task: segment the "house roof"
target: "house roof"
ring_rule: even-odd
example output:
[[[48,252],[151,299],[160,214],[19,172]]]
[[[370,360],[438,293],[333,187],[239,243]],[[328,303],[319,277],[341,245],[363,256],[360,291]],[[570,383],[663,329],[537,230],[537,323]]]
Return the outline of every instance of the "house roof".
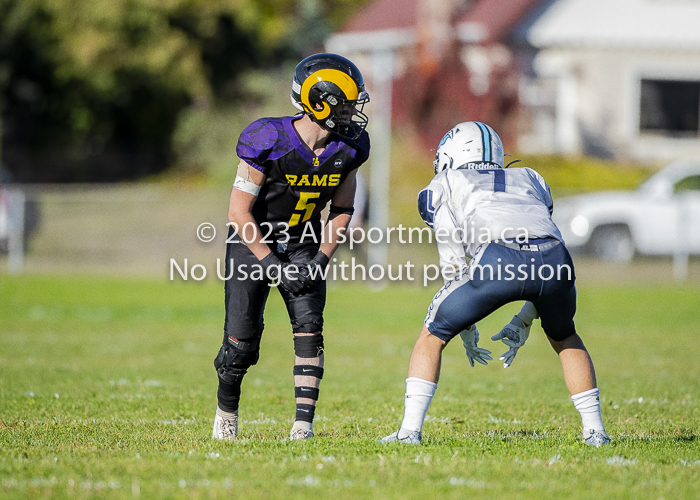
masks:
[[[420,0],[374,0],[366,4],[337,32],[327,40],[327,50],[342,52],[352,50],[374,50],[380,48],[392,48],[416,44],[416,28],[419,23],[418,14]],[[541,4],[544,0],[475,0],[473,6],[466,0],[462,0],[463,11],[454,20],[455,32],[460,40],[473,43],[487,43],[501,40],[510,34],[535,5]]]
[[[327,39],[326,44],[326,50],[338,53],[345,53],[355,51],[372,51],[380,49],[393,49],[399,47],[415,45],[416,41],[415,27],[417,23],[418,0],[374,0],[364,5],[349,21],[345,26]]]
[[[700,2],[689,0],[550,0],[551,6],[519,27],[517,37],[535,47],[568,46],[614,47],[696,49],[700,47]]]
[[[700,49],[700,1],[696,0],[475,0],[473,7],[466,9],[453,21],[459,40],[470,43],[484,43],[503,41],[513,35],[513,40],[540,48],[555,46],[571,46]],[[335,51],[388,49],[415,44],[419,0],[375,0],[367,3],[351,18],[345,26],[328,40],[327,47]]]
[[[464,41],[479,43],[480,42],[486,43],[500,41],[509,35],[514,29],[532,9],[543,2],[543,0],[479,0],[473,8],[469,9],[457,18],[455,22],[459,38]]]
[[[352,16],[347,24],[340,29],[338,33],[375,31],[380,30],[390,30],[406,28],[412,28],[416,25],[417,19],[417,6],[418,0],[375,0],[367,3],[353,16]]]

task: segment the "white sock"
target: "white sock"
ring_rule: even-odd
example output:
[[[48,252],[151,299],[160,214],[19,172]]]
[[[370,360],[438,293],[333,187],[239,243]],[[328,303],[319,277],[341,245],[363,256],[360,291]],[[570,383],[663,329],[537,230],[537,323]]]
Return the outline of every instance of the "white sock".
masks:
[[[228,420],[237,418],[238,414],[238,410],[237,410],[233,413],[227,412],[221,409],[217,406],[216,412],[216,416],[217,415],[223,418],[230,419]]]
[[[607,436],[602,420],[600,405],[599,392],[599,388],[596,388],[570,396],[573,402],[575,407],[579,412],[581,416],[584,436],[588,430],[593,430],[601,432]]]
[[[405,409],[404,418],[399,431],[399,438],[407,437],[411,432],[422,430],[425,417],[433,397],[437,388],[438,384],[414,377],[406,378]]]

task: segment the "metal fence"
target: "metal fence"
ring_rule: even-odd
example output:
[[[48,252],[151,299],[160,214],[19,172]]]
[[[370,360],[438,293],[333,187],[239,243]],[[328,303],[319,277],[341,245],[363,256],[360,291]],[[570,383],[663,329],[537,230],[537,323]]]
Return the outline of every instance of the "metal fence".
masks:
[[[0,210],[0,229],[6,235],[4,244],[6,265],[9,272],[139,274],[154,275],[166,272],[170,258],[203,261],[222,255],[229,194],[226,189],[194,188],[186,186],[166,187],[143,185],[80,185],[76,186],[34,185],[5,189],[2,201],[5,210]],[[221,231],[217,238],[207,244],[196,237],[197,226],[205,221],[213,224]]]

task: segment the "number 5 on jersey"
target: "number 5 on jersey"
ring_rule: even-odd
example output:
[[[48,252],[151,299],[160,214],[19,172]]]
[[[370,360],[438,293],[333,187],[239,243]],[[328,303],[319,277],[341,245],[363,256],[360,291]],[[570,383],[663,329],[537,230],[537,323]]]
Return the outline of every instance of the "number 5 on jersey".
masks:
[[[304,211],[302,219],[302,214],[294,213],[289,220],[289,228],[297,225],[301,222],[305,222],[310,219],[316,206],[316,203],[309,203],[309,201],[320,197],[320,192],[299,192],[299,200],[295,208],[295,211]]]

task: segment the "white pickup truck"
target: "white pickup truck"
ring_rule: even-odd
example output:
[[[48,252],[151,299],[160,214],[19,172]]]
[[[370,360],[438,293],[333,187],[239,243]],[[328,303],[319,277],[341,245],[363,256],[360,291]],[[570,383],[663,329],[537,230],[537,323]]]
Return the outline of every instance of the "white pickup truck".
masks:
[[[678,161],[667,166],[652,176],[635,191],[618,191],[600,192],[555,199],[553,219],[559,228],[568,247],[573,251],[582,251],[615,263],[629,261],[635,254],[646,255],[700,254],[700,159],[690,161]]]

